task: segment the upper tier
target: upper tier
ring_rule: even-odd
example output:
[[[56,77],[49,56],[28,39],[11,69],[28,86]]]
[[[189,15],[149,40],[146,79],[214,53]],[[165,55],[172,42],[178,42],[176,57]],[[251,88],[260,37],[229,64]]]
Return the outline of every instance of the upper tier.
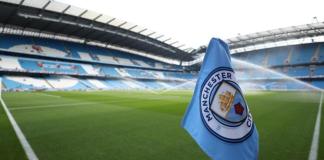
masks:
[[[21,36],[9,35],[0,34],[0,50],[11,51],[11,52],[20,53],[50,57],[54,57],[87,61],[104,63],[108,64],[135,67],[152,68],[156,69],[173,70],[179,70],[183,68],[180,66],[172,65],[161,62],[144,57],[124,52],[118,51],[92,46],[69,42],[55,40]]]
[[[313,43],[311,44],[307,44],[288,46],[273,48],[259,50],[239,53],[235,54],[233,54],[233,57],[253,63],[261,66],[270,67],[282,66],[293,65],[302,65],[314,63],[323,63],[324,61],[324,43]]]
[[[137,78],[154,79],[175,80],[194,79],[195,75],[194,74],[179,72],[164,71],[154,70],[148,70],[137,68],[118,67],[114,66],[106,65],[88,64],[65,62],[57,61],[40,59],[20,57],[0,55],[0,70],[10,72],[25,72],[34,73],[57,74],[87,76],[101,76],[116,78]]]

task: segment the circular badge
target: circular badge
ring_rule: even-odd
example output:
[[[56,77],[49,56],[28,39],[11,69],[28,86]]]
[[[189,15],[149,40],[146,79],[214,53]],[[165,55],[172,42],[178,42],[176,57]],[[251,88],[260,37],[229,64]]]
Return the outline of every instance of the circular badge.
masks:
[[[218,138],[227,142],[232,142],[234,143],[243,141],[251,135],[254,127],[252,117],[249,111],[248,106],[240,89],[236,82],[235,74],[232,69],[228,68],[218,68],[211,72],[208,76],[201,87],[200,102],[200,108],[202,120],[209,131]]]

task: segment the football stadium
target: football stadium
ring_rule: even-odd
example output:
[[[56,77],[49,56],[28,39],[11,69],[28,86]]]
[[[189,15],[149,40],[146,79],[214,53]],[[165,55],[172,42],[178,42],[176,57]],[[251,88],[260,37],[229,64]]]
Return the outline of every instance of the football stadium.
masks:
[[[53,0],[0,0],[0,59],[1,95],[0,122],[0,160],[55,160],[59,159],[148,160],[195,160],[212,159],[204,151],[203,144],[193,138],[181,125],[184,116],[196,89],[200,90],[199,78],[205,74],[204,68],[209,60],[212,63],[222,63],[222,60],[204,57],[210,49],[206,43],[202,42],[200,47],[192,48],[161,34],[144,27],[88,9]],[[315,22],[270,29],[223,39],[229,48],[232,66],[239,86],[253,116],[253,122],[257,128],[259,139],[258,159],[283,160],[316,160],[324,159],[324,123],[322,107],[324,83],[324,22]],[[235,104],[235,112],[242,114],[244,108]],[[227,152],[238,153],[234,150]]]

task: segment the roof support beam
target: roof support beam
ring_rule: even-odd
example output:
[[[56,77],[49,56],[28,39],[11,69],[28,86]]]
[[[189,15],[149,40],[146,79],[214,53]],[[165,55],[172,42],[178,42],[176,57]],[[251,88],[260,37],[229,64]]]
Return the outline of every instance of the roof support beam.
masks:
[[[165,36],[163,35],[161,35],[155,38],[157,40]]]
[[[21,0],[15,10],[8,16],[4,22],[4,24],[7,24],[8,23],[11,18],[12,20],[12,18],[16,13],[17,15],[17,11],[18,13],[20,9],[25,0]]]
[[[174,42],[168,45],[173,45],[179,42],[177,41]]]
[[[139,34],[147,30],[147,28],[144,29],[136,33],[140,33]]]
[[[71,8],[71,5],[68,5],[61,13],[58,19],[59,19],[59,23],[60,21],[61,23],[63,16],[67,10]]]
[[[145,36],[149,36],[148,37],[156,33],[157,32],[153,32],[147,35]]]
[[[113,18],[109,20],[105,23],[108,24],[109,24],[117,18]]]
[[[68,11],[71,7],[71,5],[69,5],[64,9],[62,9],[64,10],[60,13],[58,19],[60,24],[61,21],[62,23],[63,17],[67,10]],[[64,31],[67,25],[64,25],[64,26],[58,29],[59,30],[63,30]],[[54,34],[57,35],[57,34],[58,33]]]
[[[80,18],[81,17],[89,11],[87,10],[85,10],[76,17]]]
[[[172,39],[170,38],[167,39],[161,42],[163,42],[164,43]]]
[[[175,48],[180,48],[185,46],[185,44],[182,44],[178,46]]]
[[[103,16],[103,14],[99,14],[99,15],[95,17],[92,21],[95,21],[99,18]]]
[[[139,25],[135,25],[131,27],[127,30],[131,30],[137,27]]]
[[[126,21],[124,22],[117,26],[120,27],[126,24],[127,22]]]

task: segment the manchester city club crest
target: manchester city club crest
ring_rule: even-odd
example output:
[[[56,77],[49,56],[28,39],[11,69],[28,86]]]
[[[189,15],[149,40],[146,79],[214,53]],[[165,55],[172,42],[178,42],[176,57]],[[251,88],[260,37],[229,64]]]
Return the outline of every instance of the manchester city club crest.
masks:
[[[253,121],[246,102],[236,81],[235,74],[231,68],[218,68],[211,72],[205,80],[203,84],[201,89],[200,102],[200,109],[202,117],[202,120],[209,131],[218,138],[227,142],[234,142],[232,143],[240,142],[244,140],[250,136],[253,130]]]

